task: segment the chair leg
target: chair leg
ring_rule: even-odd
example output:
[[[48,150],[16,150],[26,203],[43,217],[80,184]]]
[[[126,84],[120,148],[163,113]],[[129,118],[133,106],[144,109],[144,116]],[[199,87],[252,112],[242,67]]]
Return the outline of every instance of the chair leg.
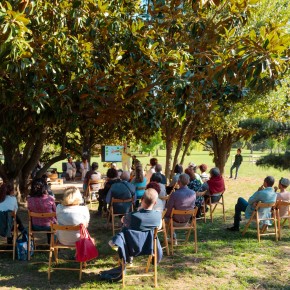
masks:
[[[82,270],[83,264],[84,263],[80,262],[80,270],[79,277],[79,281],[81,281],[82,277]]]
[[[115,222],[113,213],[111,217],[112,219],[112,226],[113,236],[115,236]]]
[[[246,225],[242,233],[242,235],[246,235],[244,234],[246,233],[249,226],[252,220],[252,218],[250,218],[250,219]]]
[[[157,253],[158,255],[157,250],[157,239],[154,239],[154,256],[155,254],[154,261],[154,285],[156,289],[158,287],[157,278]]]
[[[17,225],[16,227],[15,225],[16,229],[14,227],[13,236],[13,261],[15,260],[16,246],[16,241],[18,234]]]
[[[164,238],[164,242],[167,255],[170,255],[169,250],[167,236],[166,225],[164,219],[162,221],[162,229]]]
[[[125,263],[123,258],[122,260],[122,288],[126,287],[125,286]]]
[[[281,240],[281,220],[279,216],[277,216],[278,230],[278,239]]]
[[[48,280],[50,280],[51,276],[51,269],[52,257],[52,253],[53,249],[51,247],[50,249],[49,256],[49,260],[48,275]]]
[[[27,257],[29,261],[31,258],[31,235],[33,235],[29,233],[28,236],[28,256]]]
[[[195,253],[197,253],[197,230],[195,226],[194,233],[194,237],[195,249]]]
[[[223,219],[225,223],[226,221],[225,212],[224,201],[223,194],[222,197],[222,201],[223,215]]]
[[[170,221],[170,232],[171,246],[171,255],[173,255],[173,234],[174,232],[172,223]]]

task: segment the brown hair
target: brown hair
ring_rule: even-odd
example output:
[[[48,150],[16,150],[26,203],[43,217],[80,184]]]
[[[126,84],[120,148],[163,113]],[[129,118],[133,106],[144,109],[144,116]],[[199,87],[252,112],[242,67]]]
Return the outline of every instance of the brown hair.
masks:
[[[11,194],[11,191],[12,193],[14,189],[12,185],[8,183],[4,183],[0,188],[0,203],[4,201],[6,198],[6,196]]]
[[[135,172],[135,181],[136,183],[140,183],[143,182],[144,178],[143,168],[141,164],[142,163],[140,163],[136,165]]]

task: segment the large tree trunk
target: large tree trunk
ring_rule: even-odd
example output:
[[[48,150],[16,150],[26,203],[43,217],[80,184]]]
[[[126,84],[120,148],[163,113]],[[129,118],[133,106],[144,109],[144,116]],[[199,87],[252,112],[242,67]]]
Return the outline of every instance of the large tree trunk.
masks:
[[[212,139],[214,155],[214,160],[215,166],[219,168],[222,175],[224,174],[224,168],[230,154],[231,148],[234,141],[233,142],[233,137],[231,133],[226,134],[220,137],[216,134],[212,134]]]

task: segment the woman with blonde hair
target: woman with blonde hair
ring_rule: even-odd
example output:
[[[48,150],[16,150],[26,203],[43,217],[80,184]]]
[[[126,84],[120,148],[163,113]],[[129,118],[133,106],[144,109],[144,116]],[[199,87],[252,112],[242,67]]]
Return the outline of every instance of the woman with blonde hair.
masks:
[[[65,190],[62,203],[58,205],[56,209],[57,223],[60,225],[77,225],[82,224],[87,227],[90,219],[90,215],[87,206],[80,205],[82,202],[82,196],[79,189],[75,187],[69,187]],[[58,231],[57,235],[59,242],[65,245],[74,245],[77,240],[81,237],[79,231],[74,232],[70,232]]]

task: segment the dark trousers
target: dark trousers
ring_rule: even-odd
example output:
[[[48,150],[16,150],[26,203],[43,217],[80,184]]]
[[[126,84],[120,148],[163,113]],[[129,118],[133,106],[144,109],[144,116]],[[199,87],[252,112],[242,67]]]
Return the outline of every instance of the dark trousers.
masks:
[[[237,204],[235,206],[234,224],[234,227],[239,228],[241,217],[241,213],[245,211],[248,205],[248,203],[245,199],[240,197],[239,199],[238,197]]]
[[[236,169],[235,178],[237,178],[238,172],[238,168],[239,170],[240,165],[237,165],[233,164],[230,170],[230,177],[231,179],[233,175],[232,174],[232,173],[234,169],[235,167]]]
[[[21,220],[17,214],[16,215],[16,222],[18,226],[17,225],[18,231],[22,232],[24,229],[25,229]],[[13,236],[9,237],[7,237],[7,242],[8,244],[12,244],[13,238]]]

